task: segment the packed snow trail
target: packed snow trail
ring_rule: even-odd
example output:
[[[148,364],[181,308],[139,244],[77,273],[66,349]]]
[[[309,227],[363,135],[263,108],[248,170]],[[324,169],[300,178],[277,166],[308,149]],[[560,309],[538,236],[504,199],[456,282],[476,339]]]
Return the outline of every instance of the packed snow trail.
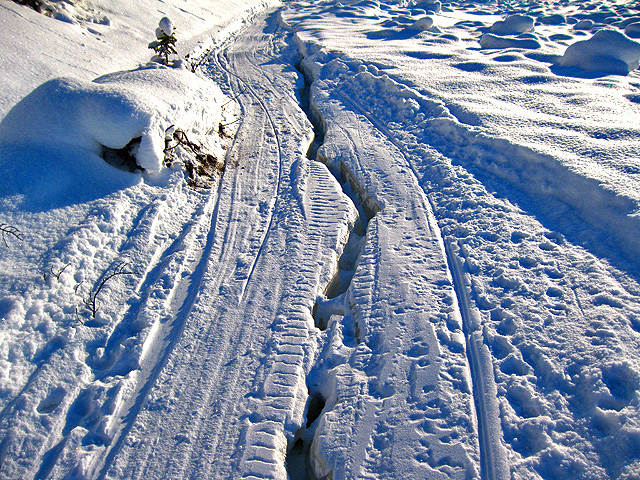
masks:
[[[126,221],[129,241],[113,253],[131,259],[144,277],[131,279],[138,297],[123,307],[122,322],[95,345],[90,345],[86,362],[74,343],[45,359],[20,398],[31,392],[51,392],[36,408],[24,410],[25,402],[38,402],[38,393],[30,399],[10,403],[1,419],[8,434],[2,443],[4,478],[60,478],[82,476],[89,478],[233,478],[242,474],[286,478],[284,459],[288,444],[303,421],[307,393],[305,378],[317,342],[311,311],[316,297],[336,272],[336,260],[357,213],[326,168],[304,157],[313,133],[295,95],[299,80],[289,47],[263,30],[272,18],[251,25],[225,48],[211,68],[213,76],[225,71],[235,93],[241,92],[242,122],[227,156],[227,171],[210,193],[187,192],[180,186]],[[167,215],[172,218],[168,225],[183,224],[177,231],[163,232]],[[82,229],[73,231],[63,245],[82,239]],[[187,200],[179,209],[173,204],[182,196]],[[64,362],[77,365],[77,370],[62,367]],[[271,63],[272,57],[283,56],[281,61]],[[27,433],[30,425],[42,425]]]
[[[430,58],[457,63],[474,56],[473,49],[454,48],[455,55],[419,51],[425,70],[396,70],[395,55],[415,52],[417,39],[434,47],[459,41],[458,37],[437,29],[422,33],[400,29],[425,13],[421,8],[403,8],[391,2],[362,2],[351,5],[298,2],[283,11],[283,20],[295,33],[312,80],[312,110],[319,111],[329,131],[348,131],[324,142],[340,144],[336,157],[346,157],[357,180],[366,185],[368,171],[357,166],[359,156],[342,153],[357,149],[342,138],[372,128],[399,150],[383,169],[387,174],[403,164],[397,160],[403,157],[433,206],[434,220],[440,229],[463,317],[469,363],[473,377],[483,478],[626,478],[639,468],[639,452],[634,447],[638,423],[639,358],[637,354],[639,297],[635,240],[627,241],[629,232],[637,229],[637,216],[631,215],[633,200],[616,195],[594,179],[567,168],[560,159],[540,154],[474,125],[453,102],[445,103],[430,88],[448,80],[426,74]],[[323,439],[321,426],[316,431],[323,458],[336,458],[339,465],[347,454],[336,443]],[[594,219],[606,216],[607,234],[620,240],[605,250],[604,223],[593,228]],[[577,192],[594,199],[589,217]],[[348,121],[349,114],[362,117],[358,127],[356,121]],[[624,419],[625,425],[607,422],[613,418]],[[544,194],[551,183],[553,199]],[[625,445],[622,449],[610,449],[612,444]],[[376,198],[375,186],[366,190]],[[487,399],[494,391],[498,402]],[[347,430],[334,427],[333,433]],[[387,198],[380,202],[386,210]],[[335,425],[351,425],[347,420]]]

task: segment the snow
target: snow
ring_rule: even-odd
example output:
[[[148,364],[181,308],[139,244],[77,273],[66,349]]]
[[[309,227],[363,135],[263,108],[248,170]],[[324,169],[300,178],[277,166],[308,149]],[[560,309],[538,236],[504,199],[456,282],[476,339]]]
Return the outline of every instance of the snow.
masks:
[[[488,33],[481,36],[479,43],[482,48],[493,49],[522,48],[531,50],[541,48],[540,42],[533,38],[523,38],[503,37]]]
[[[626,35],[631,38],[640,38],[640,22],[633,22],[635,23],[631,23],[626,26],[624,31],[625,35]]]
[[[432,27],[433,23],[433,18],[429,17],[430,16],[426,16],[422,18],[411,24],[409,28],[416,30],[428,30]]]
[[[559,61],[559,65],[566,67],[577,67],[589,71],[597,71],[624,75],[638,68],[640,60],[640,42],[634,41],[618,30],[604,29],[598,31],[589,39],[576,42],[569,46]]]
[[[165,34],[163,35],[169,36],[173,34],[174,27],[171,21],[168,17],[164,17],[160,20],[159,25],[159,29]]]
[[[588,0],[494,3],[374,0],[253,2],[158,0],[44,1],[48,16],[10,1],[0,5],[3,43],[0,97],[0,249],[0,478],[51,479],[235,478],[634,479],[640,470],[640,126],[639,42],[634,37],[640,11],[632,2]],[[172,68],[149,61],[156,29],[176,34],[179,59]]]
[[[529,32],[534,29],[534,18],[530,16],[526,15],[514,14],[516,15],[509,15],[503,20],[495,22],[490,28],[490,31],[499,35],[506,35],[519,34]]]

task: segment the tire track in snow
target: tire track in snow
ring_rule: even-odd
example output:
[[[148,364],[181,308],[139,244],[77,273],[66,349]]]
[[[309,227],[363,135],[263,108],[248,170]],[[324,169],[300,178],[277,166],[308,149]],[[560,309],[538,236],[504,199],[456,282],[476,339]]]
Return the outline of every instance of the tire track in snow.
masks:
[[[328,277],[326,265],[329,251],[338,248],[326,240],[328,235],[318,235],[324,242],[312,245],[297,197],[283,175],[293,164],[300,172],[292,172],[292,184],[305,174],[302,147],[310,137],[303,113],[272,95],[259,98],[270,113],[268,119],[260,103],[249,95],[243,97],[245,116],[255,118],[244,131],[244,143],[238,144],[239,151],[248,154],[248,159],[236,168],[233,178],[226,177],[212,261],[208,269],[206,284],[194,311],[179,349],[184,355],[172,354],[140,422],[146,437],[156,438],[157,443],[142,441],[140,446],[123,449],[108,472],[126,468],[135,476],[227,478],[249,475],[286,477],[284,462],[287,435],[292,435],[302,418],[305,361],[309,356],[309,317],[318,286],[317,277]],[[237,39],[238,43],[227,50],[229,55],[241,52],[229,62],[241,62],[235,67],[258,80],[272,72],[274,76],[283,75],[283,84],[292,84],[291,71],[281,72],[282,66],[261,67],[265,72],[244,68],[247,52],[256,51],[251,39]],[[269,221],[244,204],[253,201],[252,185],[256,182],[267,187],[258,192],[263,200],[273,193],[273,184],[279,176],[278,199],[260,211],[269,215]],[[171,405],[172,413],[162,425],[155,417],[168,397],[179,392],[181,403]],[[318,225],[320,229],[329,229],[333,236],[343,230],[343,211],[326,226]],[[278,134],[280,150],[259,147],[267,143],[274,128]],[[175,444],[170,436],[162,433],[167,427],[178,433],[182,440]],[[292,126],[294,142],[281,137]],[[248,418],[239,415],[245,408],[258,413]],[[232,264],[235,257],[247,260],[243,267]],[[257,148],[259,155],[253,164],[251,152]],[[248,34],[258,36],[250,25]],[[232,74],[230,82],[240,83]],[[132,438],[141,434],[132,430]]]
[[[201,242],[206,243],[203,249],[191,255],[191,261],[184,265],[187,274],[173,290],[172,308],[174,315],[173,320],[165,320],[165,324],[171,324],[170,333],[156,332],[155,338],[170,339],[170,345],[154,355],[160,360],[149,363],[154,366],[144,385],[143,390],[136,398],[135,405],[130,409],[137,414],[130,415],[125,429],[118,439],[118,443],[109,454],[101,469],[99,478],[103,478],[107,474],[135,421],[149,393],[154,387],[176,345],[180,342],[185,325],[201,293],[206,270],[214,264],[228,266],[235,252],[234,248],[238,224],[241,220],[236,209],[230,208],[227,218],[221,219],[223,209],[220,200],[224,189],[231,189],[223,196],[231,198],[225,207],[241,202],[237,179],[237,170],[230,168],[224,175],[218,186],[213,209],[207,231],[199,236]],[[235,136],[233,144],[227,153],[227,165],[232,165],[231,158],[236,154],[235,147],[239,137]],[[228,275],[222,274],[216,280],[215,285],[207,284],[206,289],[215,290]],[[220,223],[226,226],[223,235],[216,234],[215,230]],[[228,332],[229,339],[238,337],[238,328]],[[231,170],[234,177],[228,182],[224,182]],[[154,343],[150,342],[150,349],[158,350]],[[244,125],[246,119],[244,115],[240,128]],[[230,340],[227,345],[234,344]],[[234,383],[229,386],[234,389]],[[249,278],[245,282],[245,289]]]

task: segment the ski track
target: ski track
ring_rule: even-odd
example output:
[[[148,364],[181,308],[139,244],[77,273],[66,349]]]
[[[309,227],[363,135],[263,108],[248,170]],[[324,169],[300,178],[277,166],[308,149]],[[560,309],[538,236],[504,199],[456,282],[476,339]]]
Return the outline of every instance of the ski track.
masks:
[[[456,302],[466,338],[466,350],[473,383],[473,393],[477,419],[479,444],[483,478],[494,480],[506,479],[510,477],[506,453],[501,443],[494,440],[501,437],[498,406],[494,399],[497,392],[492,376],[492,365],[489,352],[483,343],[478,312],[473,309],[469,297],[469,288],[465,281],[457,258],[452,251],[449,241],[443,241],[443,250],[456,296]],[[406,165],[412,173],[417,184],[421,183],[415,167],[408,159],[404,147],[387,128],[361,105],[352,100],[342,91],[338,89],[336,93],[343,103],[362,115],[398,149]],[[425,190],[431,208],[426,208],[431,228],[438,231],[438,237],[440,237],[438,222],[433,214],[435,206]]]

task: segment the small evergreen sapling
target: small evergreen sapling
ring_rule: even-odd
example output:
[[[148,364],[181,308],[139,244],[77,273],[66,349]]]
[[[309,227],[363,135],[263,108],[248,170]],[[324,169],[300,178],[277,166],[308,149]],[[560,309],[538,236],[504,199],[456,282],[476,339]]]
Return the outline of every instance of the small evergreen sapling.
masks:
[[[154,41],[149,44],[149,48],[154,50],[156,56],[151,59],[165,65],[169,65],[169,56],[173,54],[177,54],[175,47],[177,40],[174,34],[174,28],[171,21],[168,17],[163,17],[160,21],[156,33],[157,40]]]

